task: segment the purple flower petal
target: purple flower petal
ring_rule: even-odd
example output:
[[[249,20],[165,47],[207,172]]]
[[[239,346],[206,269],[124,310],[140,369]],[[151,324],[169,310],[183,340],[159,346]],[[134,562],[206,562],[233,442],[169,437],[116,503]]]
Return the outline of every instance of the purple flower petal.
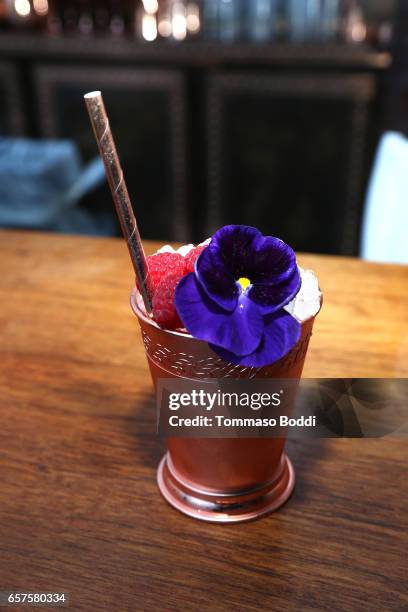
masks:
[[[301,325],[297,320],[283,310],[278,312],[264,317],[265,326],[263,336],[259,345],[252,353],[243,357],[214,344],[209,344],[215,353],[228,362],[249,367],[262,367],[271,364],[285,356],[295,345],[299,341],[301,333]]]
[[[240,292],[236,285],[236,281],[222,258],[216,248],[211,244],[201,253],[196,262],[195,267],[195,275],[201,286],[209,297],[221,307],[225,310],[232,311],[237,307],[238,296]]]
[[[252,244],[254,249],[247,263],[247,275],[250,279],[252,284],[260,283],[263,284],[280,284],[291,278],[297,268],[296,256],[292,248],[280,239],[270,236],[263,237]]]
[[[253,352],[261,341],[265,322],[256,305],[243,294],[238,297],[236,310],[229,312],[222,309],[208,297],[196,279],[193,272],[181,279],[176,289],[175,296],[176,307],[179,315],[188,332],[196,338],[211,343],[215,343],[219,346],[230,351],[236,355],[244,355]]]
[[[277,285],[271,284],[260,284],[256,283],[249,288],[247,293],[248,297],[256,303],[263,315],[275,313],[282,308],[292,300],[299,290],[301,285],[301,279],[299,271],[296,265],[291,277],[284,282]]]
[[[224,309],[231,311],[236,308],[240,290],[236,283],[239,278],[248,275],[249,263],[253,257],[256,243],[262,242],[263,236],[259,231],[252,227],[240,225],[229,225],[222,228],[215,233],[209,245],[200,256],[196,263],[195,273],[198,280],[209,297]]]
[[[219,260],[223,262],[236,281],[242,277],[247,277],[253,261],[254,255],[258,250],[263,242],[264,238],[262,234],[255,228],[243,225],[228,225],[223,227],[214,234],[210,245],[218,254]]]

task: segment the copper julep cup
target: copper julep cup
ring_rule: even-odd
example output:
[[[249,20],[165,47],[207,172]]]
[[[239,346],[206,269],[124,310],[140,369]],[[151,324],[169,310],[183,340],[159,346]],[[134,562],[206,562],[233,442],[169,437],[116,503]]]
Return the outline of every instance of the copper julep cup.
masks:
[[[157,472],[157,482],[162,495],[171,505],[186,515],[209,522],[234,523],[252,520],[275,510],[285,503],[293,491],[295,479],[292,463],[284,452],[285,438],[193,438],[167,437],[167,451],[160,463]],[[208,344],[184,333],[162,329],[140,309],[137,291],[133,289],[131,296],[131,306],[139,321],[145,350],[154,386],[160,378],[183,377],[196,380],[207,378],[261,378],[300,379],[315,317],[311,317],[302,324],[301,338],[295,346],[286,356],[272,364],[261,368],[251,368],[233,365],[222,360],[209,348]]]

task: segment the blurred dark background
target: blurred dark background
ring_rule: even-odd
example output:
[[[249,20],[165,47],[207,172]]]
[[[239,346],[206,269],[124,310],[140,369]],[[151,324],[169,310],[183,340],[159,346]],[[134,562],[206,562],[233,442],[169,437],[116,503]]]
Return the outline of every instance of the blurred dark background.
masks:
[[[84,165],[96,156],[96,147],[82,97],[89,90],[102,89],[143,237],[162,240],[201,241],[224,223],[247,223],[287,240],[296,250],[358,255],[364,200],[379,135],[390,130],[408,134],[408,3],[402,0],[301,0],[104,1],[0,0],[0,133],[7,147],[13,138],[73,140],[81,157],[76,178],[81,183]],[[66,223],[44,215],[36,221],[24,212],[25,201],[9,187],[0,198],[0,225],[12,227],[31,227],[113,235],[119,233],[108,188],[100,176],[70,198],[69,212],[62,195],[57,206]],[[27,153],[17,181],[6,163],[2,168],[6,176],[22,187],[26,173],[44,172],[51,184],[64,170],[64,164],[53,167],[53,152],[47,149],[48,168],[40,166],[41,152]],[[34,213],[43,196],[40,190],[31,204]],[[81,211],[70,226],[72,210]],[[16,164],[21,154],[20,145],[15,151]],[[8,210],[2,222],[1,206]],[[13,200],[17,213],[13,222]]]

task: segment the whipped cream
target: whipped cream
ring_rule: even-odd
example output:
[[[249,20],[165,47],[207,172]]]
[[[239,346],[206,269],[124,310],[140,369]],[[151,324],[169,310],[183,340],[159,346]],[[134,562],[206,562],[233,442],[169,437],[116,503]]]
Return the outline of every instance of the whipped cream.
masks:
[[[319,288],[318,279],[312,270],[305,270],[298,266],[301,278],[301,286],[296,296],[283,308],[301,323],[311,317],[315,316],[318,312],[320,308],[322,294]]]

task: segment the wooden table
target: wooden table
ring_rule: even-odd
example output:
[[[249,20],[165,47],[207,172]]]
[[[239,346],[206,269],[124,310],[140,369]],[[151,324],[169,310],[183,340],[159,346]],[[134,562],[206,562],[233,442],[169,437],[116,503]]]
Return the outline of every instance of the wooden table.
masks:
[[[210,525],[189,519],[168,506],[159,495],[154,473],[163,450],[155,432],[154,400],[137,324],[128,305],[132,274],[126,250],[121,240],[83,238],[37,233],[0,232],[0,482],[0,590],[70,591],[70,609],[91,611],[232,610],[407,610],[406,555],[408,547],[406,470],[407,440],[393,438],[292,441],[287,445],[297,473],[297,486],[291,499],[281,510],[261,520],[234,526]],[[367,264],[353,259],[304,255],[298,260],[318,273],[326,299],[316,323],[305,370],[308,376],[406,376],[408,372],[407,297],[408,267]]]

